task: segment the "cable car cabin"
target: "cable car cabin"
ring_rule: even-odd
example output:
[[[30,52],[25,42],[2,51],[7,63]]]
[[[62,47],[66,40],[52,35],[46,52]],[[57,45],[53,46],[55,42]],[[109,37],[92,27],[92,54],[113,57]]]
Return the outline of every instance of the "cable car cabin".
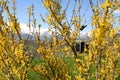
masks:
[[[86,42],[79,42],[81,43],[76,43],[75,47],[76,51],[82,53],[83,52],[85,47],[88,49],[88,46],[90,45],[86,44],[84,43]]]

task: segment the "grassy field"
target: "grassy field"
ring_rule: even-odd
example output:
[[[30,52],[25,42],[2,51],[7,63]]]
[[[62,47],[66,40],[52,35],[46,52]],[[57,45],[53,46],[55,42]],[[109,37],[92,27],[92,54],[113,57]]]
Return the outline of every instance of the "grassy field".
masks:
[[[69,67],[69,75],[71,76],[71,80],[75,80],[74,75],[78,74],[79,73],[76,68],[75,65],[75,60],[74,62],[73,58],[69,57],[67,57],[64,59],[67,64]],[[28,74],[28,80],[42,80],[42,75],[41,75],[38,73],[32,70],[30,70]],[[31,63],[34,65],[39,65],[39,64],[44,62],[42,59],[38,58],[37,59],[33,59],[35,60]],[[93,67],[90,71],[90,75],[95,71],[95,67]],[[120,80],[120,73],[119,75],[116,79],[116,80]],[[90,79],[91,80],[95,80],[92,76]],[[120,67],[120,64],[118,64],[118,67]]]
[[[74,75],[76,74],[75,71],[77,72],[77,70],[75,66],[75,62],[71,57],[67,57],[66,59],[65,57],[65,61],[70,68],[69,72],[69,76],[70,75],[72,80],[74,80]],[[32,70],[30,70],[28,74],[28,80],[41,80],[42,77],[43,76],[38,73]],[[43,63],[43,60],[38,58],[37,59],[33,59],[35,60],[31,63],[34,65],[40,65],[38,64]]]

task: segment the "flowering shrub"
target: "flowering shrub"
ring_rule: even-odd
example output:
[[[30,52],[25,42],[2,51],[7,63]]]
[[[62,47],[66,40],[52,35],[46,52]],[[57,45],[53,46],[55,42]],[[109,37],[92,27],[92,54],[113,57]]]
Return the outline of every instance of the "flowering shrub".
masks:
[[[113,80],[117,79],[120,74],[119,70],[120,68],[120,61],[119,63],[120,55],[120,35],[118,32],[119,26],[114,25],[115,21],[118,25],[119,23],[119,17],[117,22],[115,18],[114,17],[113,13],[120,5],[120,4],[119,0],[106,0],[100,4],[96,6],[93,6],[94,2],[89,1],[93,12],[92,18],[92,22],[91,23],[93,27],[93,29],[91,32],[91,37],[90,41],[87,41],[87,44],[89,44],[88,48],[85,47],[84,51],[81,53],[77,52],[75,48],[75,44],[78,37],[80,33],[80,31],[84,30],[85,26],[83,27],[82,22],[81,15],[81,4],[82,4],[80,0],[75,0],[72,14],[71,18],[67,17],[67,11],[69,8],[70,4],[70,0],[68,0],[68,1],[64,9],[61,2],[63,0],[42,0],[43,5],[46,9],[48,11],[48,15],[45,18],[41,16],[42,20],[51,26],[48,30],[52,32],[52,40],[51,42],[45,41],[41,41],[40,35],[40,31],[35,32],[30,32],[34,37],[35,42],[34,43],[35,46],[31,45],[28,42],[32,39],[28,37],[25,41],[22,37],[21,34],[20,25],[16,16],[16,1],[12,0],[13,6],[12,4],[13,9],[11,10],[9,9],[8,2],[7,0],[2,0],[4,1],[0,1],[0,56],[0,79],[3,80],[26,80],[31,78],[33,79],[30,74],[30,72],[32,72],[40,75],[39,79],[48,80],[50,79],[55,80],[87,80]],[[34,14],[34,7],[32,4],[32,6],[28,8],[28,16],[29,20],[28,25],[29,28],[33,26],[36,30],[36,20]],[[36,59],[35,55],[38,54],[40,58],[38,58],[42,61],[37,64],[33,63]],[[5,18],[6,16],[8,20],[6,22]],[[40,24],[38,27],[39,29],[40,30]],[[68,61],[69,59],[67,58],[70,58],[70,62]],[[61,38],[58,37],[60,36]]]

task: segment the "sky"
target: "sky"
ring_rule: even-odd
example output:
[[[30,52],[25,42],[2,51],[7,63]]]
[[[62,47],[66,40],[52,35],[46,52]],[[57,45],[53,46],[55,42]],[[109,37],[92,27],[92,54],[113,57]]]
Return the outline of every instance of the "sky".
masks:
[[[27,9],[27,8],[33,4],[35,8],[35,17],[37,21],[38,24],[41,24],[42,28],[46,29],[47,27],[48,29],[48,25],[42,22],[41,18],[40,18],[39,14],[41,14],[45,17],[48,13],[44,7],[43,6],[41,0],[16,0],[17,2],[17,16],[20,23],[25,24],[28,22]],[[89,6],[88,0],[83,0],[81,14],[83,15],[84,12],[85,14],[85,18],[82,19],[85,19],[86,17],[86,22],[84,22],[81,24],[87,25],[89,26],[84,30],[84,32],[88,32],[92,29],[91,28],[90,24],[89,24],[91,20],[90,19],[92,12],[91,14],[91,10]],[[71,17],[72,11],[74,0],[71,0],[69,10],[68,8],[67,15],[68,19]],[[66,1],[68,0],[63,0],[62,5],[63,7],[63,9],[66,4]],[[88,9],[87,7],[88,5]]]
[[[22,25],[22,26],[28,22],[27,9],[27,8],[33,4],[35,8],[35,17],[37,21],[37,24],[41,24],[42,32],[46,31],[49,26],[45,23],[43,23],[40,16],[39,17],[39,13],[40,15],[41,13],[44,18],[48,13],[44,7],[43,8],[42,1],[40,0],[16,0],[17,2],[17,16],[19,21]],[[83,32],[90,32],[92,29],[92,27],[90,23],[91,21],[91,17],[92,13],[89,2],[87,1],[89,0],[82,0],[83,2],[82,1],[81,15],[85,14],[85,17],[81,18],[83,19],[83,22],[86,18],[86,21],[81,24],[84,25],[88,25],[87,28],[84,29]],[[71,2],[70,1],[70,6],[67,12],[67,16],[69,20],[70,19],[72,12],[74,1],[75,0],[70,0]],[[61,0],[63,1],[62,3],[63,9],[66,4],[66,1],[68,0]],[[116,11],[115,14],[118,13],[120,13],[119,11]],[[23,29],[24,32],[26,29]],[[94,0],[95,3],[96,0]]]
[[[35,12],[34,10],[35,14],[34,12],[35,16],[35,17],[38,23],[42,24],[43,22],[42,23],[39,15],[40,13],[45,14],[46,13],[45,9],[42,5],[41,1],[39,0],[16,0],[17,2],[17,8],[18,12],[17,10],[18,14],[17,15],[20,23],[27,23],[28,22],[27,9],[27,8],[33,4],[35,8]]]

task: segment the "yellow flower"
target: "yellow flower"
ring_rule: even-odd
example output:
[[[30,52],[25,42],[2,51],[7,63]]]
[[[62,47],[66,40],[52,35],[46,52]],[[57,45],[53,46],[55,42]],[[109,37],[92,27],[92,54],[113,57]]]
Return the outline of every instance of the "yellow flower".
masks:
[[[20,27],[19,23],[18,23],[15,21],[11,21],[10,24],[11,28],[15,34],[17,31],[20,31]]]
[[[105,73],[105,70],[103,69],[101,69],[101,73]]]
[[[43,47],[41,46],[39,46],[38,50],[37,48],[38,53],[43,53],[44,51]]]
[[[117,28],[114,28],[110,30],[109,35],[112,39],[114,37],[117,30]]]
[[[83,70],[81,66],[78,68],[81,73]]]
[[[21,62],[22,66],[25,66],[25,61],[23,59]]]
[[[76,59],[75,58],[76,62],[81,62],[81,60],[80,59]]]
[[[58,41],[57,37],[55,37],[53,38],[54,42],[54,45],[58,45]]]
[[[118,43],[114,42],[114,48],[117,48],[115,49],[119,48],[119,47]]]
[[[110,0],[106,0],[105,3],[100,5],[101,8],[109,7],[110,9],[112,6],[112,4]]]

